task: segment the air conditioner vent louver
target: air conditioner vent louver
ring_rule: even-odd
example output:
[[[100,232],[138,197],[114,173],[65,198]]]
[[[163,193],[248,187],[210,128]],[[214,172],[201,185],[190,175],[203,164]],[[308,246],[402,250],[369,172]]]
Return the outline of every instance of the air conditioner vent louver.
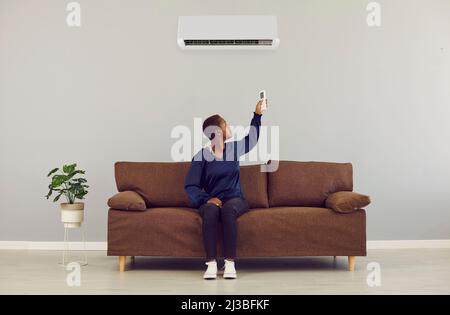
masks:
[[[273,40],[264,39],[264,40],[253,39],[239,40],[215,40],[209,39],[211,40],[184,40],[185,45],[188,46],[270,46],[273,44]]]
[[[178,28],[177,43],[181,49],[186,50],[273,50],[277,48],[280,42],[278,34],[277,20],[277,16],[180,16],[178,20]]]

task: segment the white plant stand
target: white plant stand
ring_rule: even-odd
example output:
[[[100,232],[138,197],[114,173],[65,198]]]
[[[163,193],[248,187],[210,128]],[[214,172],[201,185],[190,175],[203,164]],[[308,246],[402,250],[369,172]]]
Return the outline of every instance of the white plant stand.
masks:
[[[79,227],[69,226],[71,225],[65,223],[64,226],[64,240],[62,256],[62,262],[58,263],[64,267],[67,267],[67,264],[75,262],[81,265],[82,266],[87,266],[88,264],[86,245],[85,234],[85,230],[83,226],[81,224]],[[82,248],[82,253],[84,260],[78,260],[73,261],[73,260],[68,261],[68,254],[73,251],[75,251],[69,248],[70,243],[69,240],[69,232],[75,229],[79,229],[81,233],[81,237],[82,241],[81,240]]]

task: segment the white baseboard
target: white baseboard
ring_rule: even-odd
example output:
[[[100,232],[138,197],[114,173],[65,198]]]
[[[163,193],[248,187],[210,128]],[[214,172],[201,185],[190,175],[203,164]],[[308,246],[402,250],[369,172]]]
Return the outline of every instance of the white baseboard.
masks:
[[[450,240],[390,240],[386,241],[368,241],[367,246],[368,250],[385,249],[446,249],[450,248]]]
[[[386,241],[368,241],[367,246],[368,250],[387,249],[445,249],[450,248],[450,240],[390,240]],[[15,241],[0,241],[0,250],[64,250],[64,242],[49,242]],[[86,242],[86,250],[93,251],[107,251],[107,242]],[[69,242],[69,250],[83,250],[83,243],[79,242]]]
[[[64,242],[46,242],[8,241],[0,241],[0,250],[64,250]],[[86,242],[86,250],[93,251],[107,251],[107,242]],[[83,250],[83,242],[71,242],[67,244],[69,250]]]

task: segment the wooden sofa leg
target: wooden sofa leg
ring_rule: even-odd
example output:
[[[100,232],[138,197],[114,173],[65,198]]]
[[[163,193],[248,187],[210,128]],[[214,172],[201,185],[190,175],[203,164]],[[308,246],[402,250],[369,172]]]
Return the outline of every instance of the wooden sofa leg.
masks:
[[[119,271],[121,272],[125,272],[126,258],[126,256],[119,256]]]
[[[354,256],[348,256],[349,271],[353,272],[355,269],[355,265],[356,257]]]

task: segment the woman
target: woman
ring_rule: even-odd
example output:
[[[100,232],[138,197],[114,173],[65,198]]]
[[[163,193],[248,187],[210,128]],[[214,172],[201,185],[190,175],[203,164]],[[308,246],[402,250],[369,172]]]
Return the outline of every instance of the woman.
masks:
[[[240,178],[239,157],[249,152],[257,143],[259,136],[262,112],[262,101],[257,103],[251,123],[249,134],[240,141],[224,142],[231,138],[231,131],[225,120],[220,115],[214,115],[206,119],[203,124],[203,132],[211,141],[210,147],[205,147],[193,157],[190,169],[185,180],[185,189],[194,207],[198,208],[203,221],[202,227],[203,233],[203,241],[207,258],[207,269],[204,275],[204,279],[217,279],[217,273],[216,249],[218,222],[222,221],[225,264],[224,279],[236,279],[236,272],[234,261],[236,254],[237,230],[237,218],[249,210],[249,206],[243,195],[240,185]]]

